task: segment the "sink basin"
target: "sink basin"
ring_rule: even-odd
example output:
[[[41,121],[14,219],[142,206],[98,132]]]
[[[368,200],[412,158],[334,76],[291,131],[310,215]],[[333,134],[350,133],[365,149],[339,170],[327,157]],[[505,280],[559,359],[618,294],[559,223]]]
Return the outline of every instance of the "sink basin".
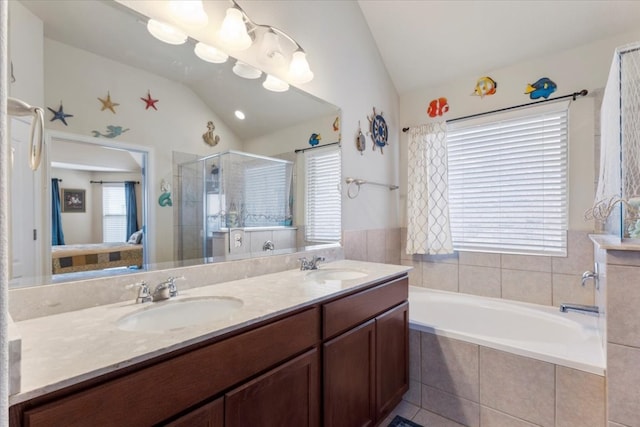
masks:
[[[329,268],[325,269],[320,269],[311,271],[307,274],[307,278],[318,281],[337,281],[350,280],[362,278],[367,276],[367,274],[361,271],[350,269],[340,269]]]
[[[189,298],[155,303],[145,308],[120,318],[117,323],[119,329],[127,331],[150,332],[159,332],[221,320],[228,317],[241,308],[243,304],[242,300],[228,297],[204,297],[200,298]]]

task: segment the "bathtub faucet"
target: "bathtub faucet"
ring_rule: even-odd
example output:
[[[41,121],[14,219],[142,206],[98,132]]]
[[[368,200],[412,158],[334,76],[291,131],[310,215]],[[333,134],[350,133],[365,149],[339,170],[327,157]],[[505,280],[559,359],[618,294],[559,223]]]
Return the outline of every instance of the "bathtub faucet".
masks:
[[[588,313],[592,313],[599,314],[599,306],[593,306],[577,304],[564,303],[560,305],[560,311],[562,312],[575,311]]]
[[[581,285],[584,287],[587,280],[592,279],[593,279],[596,291],[597,290],[599,289],[599,278],[598,263],[594,263],[594,271],[585,271],[582,275],[581,281]]]

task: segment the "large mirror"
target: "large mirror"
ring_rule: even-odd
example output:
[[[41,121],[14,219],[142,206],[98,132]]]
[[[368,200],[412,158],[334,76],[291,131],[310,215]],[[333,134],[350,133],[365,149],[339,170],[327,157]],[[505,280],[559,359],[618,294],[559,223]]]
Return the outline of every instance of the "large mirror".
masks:
[[[130,265],[99,270],[102,275],[118,274],[140,268],[150,269],[229,259],[224,256],[182,256],[181,246],[185,231],[180,221],[181,184],[180,165],[230,151],[269,157],[294,163],[291,191],[292,221],[279,225],[303,231],[305,224],[305,158],[312,152],[310,143],[331,144],[340,140],[340,112],[337,107],[293,87],[285,92],[273,92],[263,88],[264,75],[257,79],[242,78],[231,71],[236,62],[233,58],[222,64],[203,62],[193,53],[194,41],[176,47],[153,39],[146,29],[144,16],[112,1],[52,1],[23,0],[10,4],[10,27],[22,25],[23,13],[15,13],[15,7],[21,7],[42,21],[44,34],[43,57],[45,108],[49,146],[41,182],[32,186],[44,196],[35,203],[35,213],[43,223],[52,228],[49,183],[52,178],[61,179],[59,193],[63,197],[85,197],[74,213],[62,212],[67,243],[100,243],[105,229],[105,208],[96,201],[105,199],[109,187],[123,188],[125,182],[136,182],[134,191],[138,205],[137,228],[143,230],[141,264],[134,254]],[[276,247],[277,251],[249,251],[242,257],[265,256],[316,244],[339,243],[339,237],[307,239],[299,231],[290,248]],[[73,280],[87,277],[85,272],[78,276],[67,273],[58,277],[50,275],[51,253],[45,253],[41,276],[31,284]],[[211,16],[220,17],[228,5],[224,2],[206,2]],[[15,79],[24,78],[24,63],[12,60]],[[91,205],[94,219],[81,230],[79,225],[88,218],[86,211]],[[55,117],[48,109],[70,114],[65,123]],[[332,221],[339,224],[339,210],[332,213]],[[243,111],[245,119],[239,121],[235,111]],[[28,48],[33,42],[25,39],[24,43]],[[338,144],[324,150],[339,149]],[[112,165],[120,157],[120,166]],[[197,236],[207,235],[205,228]]]

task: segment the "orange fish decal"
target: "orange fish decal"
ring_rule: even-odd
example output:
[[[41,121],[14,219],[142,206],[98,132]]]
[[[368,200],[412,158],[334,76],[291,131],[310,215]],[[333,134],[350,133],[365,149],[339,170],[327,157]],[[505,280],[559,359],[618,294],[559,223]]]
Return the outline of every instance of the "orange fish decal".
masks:
[[[482,97],[495,94],[497,89],[497,83],[491,77],[485,76],[478,79],[473,93],[471,94]]]
[[[427,113],[430,117],[435,118],[433,117],[441,116],[445,113],[449,111],[449,107],[448,103],[447,98],[441,97],[442,98],[435,99],[431,101],[427,109]]]

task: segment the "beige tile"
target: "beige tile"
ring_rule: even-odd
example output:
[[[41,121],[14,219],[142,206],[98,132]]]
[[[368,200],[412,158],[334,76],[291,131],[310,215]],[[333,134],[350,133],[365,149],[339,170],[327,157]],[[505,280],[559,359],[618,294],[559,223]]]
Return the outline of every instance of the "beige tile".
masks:
[[[555,417],[555,403],[554,399],[555,379],[555,370],[552,364],[480,346],[480,400],[481,404],[530,422],[544,426],[553,426]]]
[[[422,391],[422,408],[469,427],[479,427],[480,423],[479,415],[480,407],[477,403],[447,393],[423,384]]]
[[[632,426],[640,426],[640,386],[639,388],[640,380],[640,349],[632,347],[627,347],[614,344],[609,344],[607,348],[607,384],[608,416],[609,420],[625,425]]]
[[[459,265],[459,292],[476,295],[499,298],[501,297],[501,272],[500,268],[464,265]]]
[[[422,276],[422,262],[403,259],[401,261],[401,265],[410,266],[414,267],[408,273],[409,285],[414,286],[424,286]]]
[[[502,269],[502,298],[538,304],[551,305],[552,299],[551,273],[510,270]]]
[[[492,409],[485,406],[481,406],[481,416],[480,420],[482,427],[535,427],[536,425]]]
[[[353,260],[366,261],[367,253],[367,246],[366,231],[362,230],[346,230],[343,237],[344,245],[345,258]]]
[[[422,282],[425,287],[441,290],[457,292],[458,290],[458,264],[423,262],[422,264]]]
[[[410,379],[421,381],[421,337],[422,333],[418,330],[410,329],[409,334],[410,366],[409,364]]]
[[[455,252],[452,254],[434,255],[423,255],[421,260],[428,262],[440,263],[453,264],[459,264],[459,252]]]
[[[552,270],[554,273],[575,274],[582,274],[584,271],[593,269],[594,259],[594,253],[593,242],[589,239],[587,231],[568,230],[568,246],[567,257],[552,257]]]
[[[607,271],[607,333],[608,341],[619,344],[640,347],[640,318],[638,310],[640,306],[640,267],[633,267],[613,265],[609,265]]]
[[[412,421],[425,427],[464,427],[463,425],[423,409],[421,409],[414,417]],[[382,426],[389,425],[387,424],[382,424]]]
[[[605,377],[557,365],[556,370],[556,427],[572,427],[578,425],[582,427],[602,427],[605,423]]]
[[[421,336],[422,342],[422,368],[421,373],[422,383],[475,402],[479,402],[478,365],[478,345],[423,332]]]
[[[548,272],[552,272],[552,258],[547,256],[520,255],[504,254],[501,257],[501,267],[505,269],[520,270],[533,271]]]
[[[640,266],[640,252],[636,251],[619,251],[611,250],[606,252],[606,258],[607,262],[611,265],[619,265]]]
[[[607,427],[628,427],[630,426],[625,426],[621,424],[616,423],[611,421],[609,421],[607,425]]]
[[[553,274],[552,279],[553,305],[558,306],[563,303],[572,303],[590,305],[594,305],[595,301],[595,288],[590,283],[583,287],[581,284],[581,276],[575,275],[557,274]]]
[[[459,254],[459,265],[469,265],[485,267],[500,267],[501,263],[500,254],[491,253],[475,252],[464,252],[460,251]]]
[[[386,263],[400,265],[401,257],[401,233],[400,228],[391,228],[386,230],[386,250],[385,261]]]
[[[366,235],[367,261],[373,262],[384,263],[386,258],[386,234],[387,234],[385,229],[378,229],[374,230],[367,230]]]
[[[414,405],[421,406],[421,391],[422,385],[419,381],[415,380],[409,380],[409,389],[403,396],[403,400]]]

